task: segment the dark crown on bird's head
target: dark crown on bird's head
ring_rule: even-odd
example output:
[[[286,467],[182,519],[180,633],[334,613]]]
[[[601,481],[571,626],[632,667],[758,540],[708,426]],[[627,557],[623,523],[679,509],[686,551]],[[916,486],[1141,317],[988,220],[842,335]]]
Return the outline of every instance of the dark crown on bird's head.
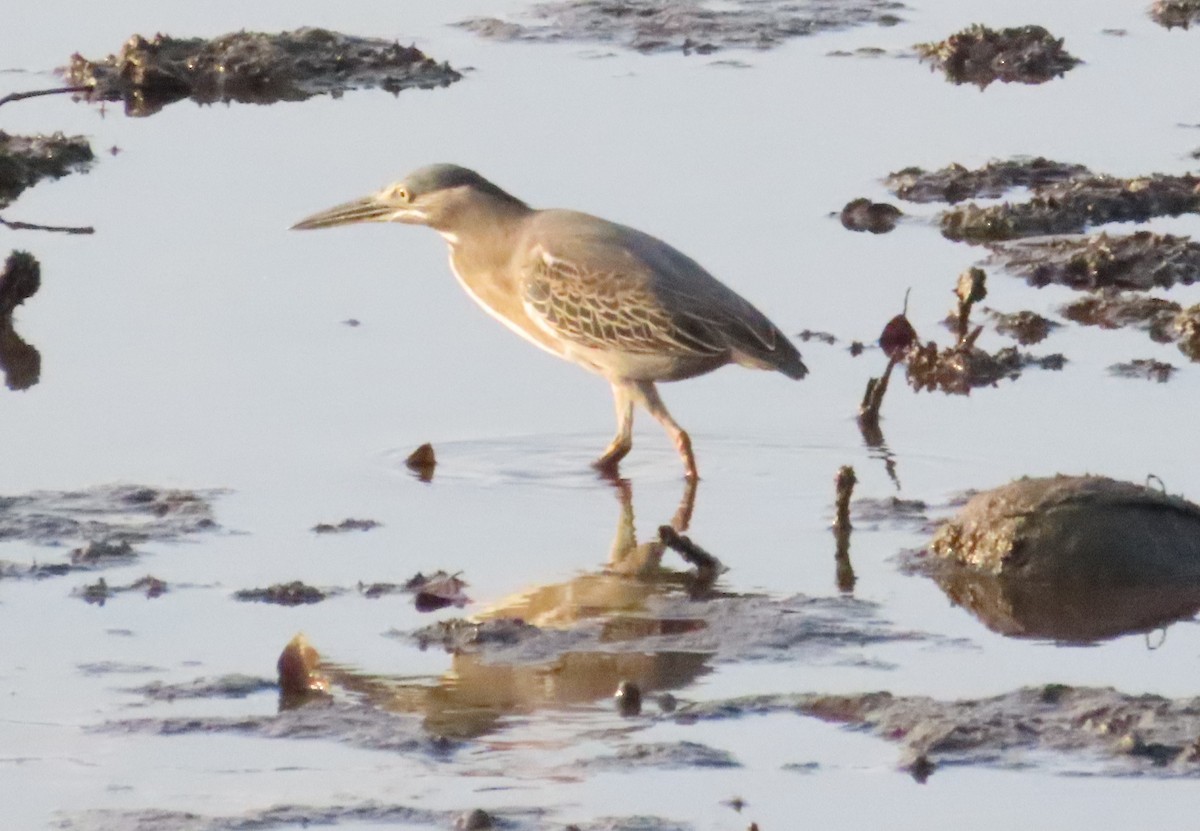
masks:
[[[412,199],[439,191],[460,187],[468,187],[495,197],[514,202],[520,201],[474,171],[457,165],[444,163],[426,166],[410,173],[403,181]]]

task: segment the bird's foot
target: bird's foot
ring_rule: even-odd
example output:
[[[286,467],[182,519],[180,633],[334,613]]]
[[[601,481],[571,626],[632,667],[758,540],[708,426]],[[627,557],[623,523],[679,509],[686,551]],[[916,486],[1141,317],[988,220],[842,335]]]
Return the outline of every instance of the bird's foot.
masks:
[[[612,481],[620,480],[619,463],[629,452],[633,442],[621,441],[615,438],[602,455],[592,463],[593,468],[597,471],[602,478]]]

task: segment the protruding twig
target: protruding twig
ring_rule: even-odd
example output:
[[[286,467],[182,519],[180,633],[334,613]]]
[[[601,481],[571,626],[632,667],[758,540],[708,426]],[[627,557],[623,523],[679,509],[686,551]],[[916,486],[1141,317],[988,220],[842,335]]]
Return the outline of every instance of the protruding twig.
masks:
[[[833,527],[836,542],[835,557],[837,586],[842,593],[852,593],[856,582],[856,577],[849,556],[850,535],[852,527],[850,519],[850,503],[852,492],[857,480],[853,467],[846,465],[840,468],[836,477],[836,512]]]
[[[961,273],[957,282],[955,293],[958,300],[957,305],[956,332],[959,344],[965,344],[971,309],[974,303],[987,297],[986,280],[986,274],[983,269],[972,267]]]
[[[34,230],[86,235],[95,233],[95,229],[91,226],[57,226],[45,225],[15,221],[10,221],[0,218],[0,225],[8,228],[12,230]]]
[[[891,357],[883,375],[879,378],[870,378],[865,389],[858,416],[860,424],[878,429],[880,408],[889,383],[891,373],[898,361],[898,357]]]
[[[0,98],[0,105],[12,102],[36,97],[59,94],[66,94],[80,92],[88,92],[93,88],[89,85],[77,85],[73,86],[14,93],[11,93]]]

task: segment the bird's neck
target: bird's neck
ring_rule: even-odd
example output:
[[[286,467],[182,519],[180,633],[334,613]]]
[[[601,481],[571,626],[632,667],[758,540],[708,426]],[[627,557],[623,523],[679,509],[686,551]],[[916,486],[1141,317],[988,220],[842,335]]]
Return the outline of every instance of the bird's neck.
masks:
[[[523,225],[533,211],[523,203],[514,199],[489,198],[488,204],[465,206],[446,222],[435,228],[448,244],[452,260],[458,265],[469,266],[464,270],[469,273],[504,270]]]

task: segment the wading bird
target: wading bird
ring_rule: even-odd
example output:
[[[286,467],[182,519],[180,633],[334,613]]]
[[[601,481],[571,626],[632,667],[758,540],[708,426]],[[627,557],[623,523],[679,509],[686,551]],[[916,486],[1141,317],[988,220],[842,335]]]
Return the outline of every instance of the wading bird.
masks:
[[[632,448],[633,407],[638,403],[665,428],[682,458],[688,479],[699,477],[689,436],[670,415],[658,394],[656,382],[692,378],[730,363],[779,371],[796,380],[808,373],[795,346],[762,313],[678,250],[643,232],[579,212],[533,209],[473,171],[449,163],[424,167],[373,195],[320,212],[294,225],[294,229],[314,229],[361,222],[395,222],[428,226],[439,232],[449,246],[451,268],[466,292],[492,316],[534,345],[603,376],[612,385],[617,417],[617,433],[594,466],[606,476],[616,476],[618,463]]]

